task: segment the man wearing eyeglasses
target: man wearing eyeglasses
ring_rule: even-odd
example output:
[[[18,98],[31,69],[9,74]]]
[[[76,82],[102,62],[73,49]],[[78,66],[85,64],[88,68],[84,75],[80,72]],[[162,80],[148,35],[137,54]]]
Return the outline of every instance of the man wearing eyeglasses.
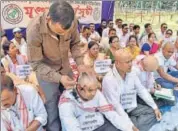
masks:
[[[161,25],[161,29],[158,35],[156,36],[158,36],[158,40],[160,40],[164,38],[167,28],[168,28],[166,23],[162,23]]]
[[[123,24],[122,27],[122,32],[119,37],[120,41],[121,48],[122,46],[123,48],[127,46],[125,45],[127,45],[130,34],[128,32],[129,29],[127,24]]]
[[[108,27],[103,30],[102,34],[102,38],[107,37],[108,37],[109,31],[109,30],[113,28],[114,25],[113,20],[108,20],[108,26],[107,24]]]
[[[71,70],[69,66],[68,53],[71,52],[73,57],[75,61],[79,64],[78,59],[82,57],[83,54],[80,51],[80,44],[79,46],[80,40],[79,33],[77,28],[78,26],[77,19],[75,18],[74,11],[71,5],[64,1],[59,1],[54,3],[50,6],[49,11],[39,15],[32,20],[29,24],[27,28],[27,37],[28,59],[37,75],[38,81],[44,92],[46,99],[45,105],[48,115],[48,120],[46,128],[47,131],[59,131],[61,127],[60,125],[60,121],[58,113],[58,107],[57,107],[60,94],[60,89],[64,88],[68,89],[73,87],[77,83],[69,77]],[[85,66],[79,66],[79,70],[80,69]]]

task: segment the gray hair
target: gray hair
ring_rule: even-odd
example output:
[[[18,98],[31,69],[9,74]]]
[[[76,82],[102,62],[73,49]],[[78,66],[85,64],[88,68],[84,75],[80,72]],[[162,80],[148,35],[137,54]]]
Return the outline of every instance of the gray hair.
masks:
[[[74,11],[71,5],[65,1],[61,0],[62,1],[57,1],[53,3],[50,7],[49,11],[49,15],[52,21],[56,23],[60,23],[64,28],[65,29],[69,29],[71,26],[74,19]]]

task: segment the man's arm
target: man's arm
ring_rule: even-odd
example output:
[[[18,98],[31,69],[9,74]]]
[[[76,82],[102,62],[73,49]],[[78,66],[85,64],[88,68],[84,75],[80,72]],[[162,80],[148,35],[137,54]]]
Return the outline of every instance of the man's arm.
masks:
[[[42,41],[42,37],[39,32],[40,31],[39,27],[38,27],[32,23],[31,25],[27,27],[27,54],[29,62],[33,69],[39,77],[46,81],[58,83],[61,79],[61,74],[60,74],[53,69],[49,66],[43,62],[42,44],[43,40]]]
[[[42,126],[46,125],[47,121],[47,113],[44,106],[43,102],[36,90],[32,87],[31,88],[31,96],[32,94],[31,98],[32,97],[31,101],[32,109],[34,116],[35,116],[33,121],[30,124],[26,130],[27,131],[33,131],[37,130],[42,124]]]
[[[164,71],[163,67],[160,66],[157,71],[161,77],[169,81],[173,82],[178,83],[178,79],[174,77],[173,77],[167,73],[165,72]]]
[[[71,53],[73,57],[78,65],[81,64],[83,64],[82,60],[84,55],[84,53],[82,53],[81,48],[80,37],[78,29],[78,24],[76,19],[74,19],[74,22],[73,27],[71,31],[71,44],[70,42]]]
[[[123,118],[127,119],[132,126],[133,124],[127,114],[122,107],[122,105],[120,103],[120,97],[119,93],[116,88],[120,88],[116,86],[118,85],[113,81],[113,79],[111,80],[110,78],[110,80],[105,77],[103,80],[102,85],[103,93],[108,102],[113,105],[114,109],[119,114],[117,115],[123,116]]]

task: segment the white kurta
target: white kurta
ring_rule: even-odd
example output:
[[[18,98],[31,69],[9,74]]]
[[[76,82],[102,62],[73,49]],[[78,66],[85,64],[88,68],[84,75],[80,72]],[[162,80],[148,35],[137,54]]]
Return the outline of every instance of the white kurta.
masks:
[[[150,92],[152,88],[154,88],[155,79],[154,78],[154,74],[155,73],[151,72],[144,71],[140,63],[143,58],[146,56],[144,55],[139,55],[139,57],[138,55],[133,63],[138,77],[142,85]]]
[[[124,35],[123,36],[123,32],[121,35],[119,35],[120,46],[124,48],[125,48],[128,42],[130,34],[128,33]]]
[[[101,107],[108,105],[108,103],[103,95],[99,90],[97,91],[95,96],[92,100],[88,101],[83,101],[79,98],[78,102],[74,97],[71,92],[73,91],[69,90],[67,91],[65,91],[61,97],[69,98],[71,100],[61,104],[60,102],[59,105],[59,112],[62,125],[62,130],[65,131],[90,131],[90,129],[87,130],[87,128],[86,123],[90,123],[91,121],[95,121],[95,124],[101,125],[104,124],[104,120],[103,115],[118,129],[122,130],[123,131],[132,131],[132,122],[131,124],[127,122],[129,120],[120,115],[118,115],[116,111],[112,110],[107,111],[103,112],[87,112],[89,111],[85,110],[86,108]],[[89,116],[95,116],[90,118]],[[101,116],[99,117],[95,117],[97,116]],[[84,119],[81,118],[86,118]]]
[[[109,103],[113,105],[118,113],[125,116],[126,117],[128,117],[126,112],[123,110],[126,109],[128,113],[137,107],[137,101],[136,99],[137,95],[142,99],[151,107],[154,109],[158,108],[153,99],[147,90],[144,88],[136,74],[135,69],[131,69],[133,70],[131,72],[126,74],[126,76],[125,80],[122,79],[117,71],[115,64],[113,68],[110,72],[106,73],[108,74],[104,77],[102,84],[103,88],[103,92],[105,96]],[[131,103],[126,106],[127,103],[124,103],[123,105],[123,101],[122,97],[126,95],[128,95],[128,102]],[[134,95],[134,92],[136,92],[136,95]],[[135,102],[136,100],[136,106],[135,104],[134,100]],[[132,95],[133,93],[133,97]],[[126,99],[127,101],[127,98]]]
[[[173,58],[173,57],[168,58],[170,59],[166,59],[163,55],[162,51],[160,52],[155,54],[155,58],[156,57],[158,61],[159,67],[162,67],[163,68],[165,73],[167,73],[168,69],[168,68],[172,66],[172,67],[176,66],[176,62]],[[157,71],[153,73],[155,74],[154,75],[155,79],[160,78],[161,78],[161,77]]]
[[[21,43],[19,44],[15,39],[15,38],[11,40],[16,46],[18,50],[19,48],[20,53],[25,56],[27,56],[27,44],[24,38],[21,39]]]
[[[108,37],[109,35],[109,27],[108,27],[104,29],[102,33],[102,39],[104,37]]]
[[[21,93],[27,108],[28,112],[28,121],[29,125],[33,120],[36,120],[40,122],[42,126],[41,125],[40,128],[36,131],[43,131],[42,127],[43,126],[46,125],[47,121],[47,113],[46,111],[42,100],[38,94],[34,87],[32,87],[29,85],[20,85],[16,87],[20,90]],[[1,131],[8,131],[6,128],[6,126],[2,119],[2,117],[6,119],[5,120],[11,123],[11,127],[13,131],[22,131],[26,130],[24,129],[22,120],[20,118],[20,112],[17,107],[17,103],[16,101],[15,105],[8,109],[4,110],[1,111]]]

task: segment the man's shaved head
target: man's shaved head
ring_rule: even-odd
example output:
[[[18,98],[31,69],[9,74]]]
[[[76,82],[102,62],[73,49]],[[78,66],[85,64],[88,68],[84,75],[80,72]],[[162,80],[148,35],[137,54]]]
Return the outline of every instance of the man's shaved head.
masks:
[[[170,43],[166,43],[163,47],[162,50],[163,56],[167,59],[168,59],[173,55],[174,51],[174,45]]]
[[[120,49],[116,51],[114,55],[115,59],[115,63],[117,70],[121,71],[125,73],[130,72],[131,71],[132,63],[132,54],[126,50],[124,49]]]
[[[158,66],[158,62],[157,58],[151,55],[147,56],[146,55],[143,59],[143,62],[142,60],[144,70],[147,71],[152,72],[157,70]]]

